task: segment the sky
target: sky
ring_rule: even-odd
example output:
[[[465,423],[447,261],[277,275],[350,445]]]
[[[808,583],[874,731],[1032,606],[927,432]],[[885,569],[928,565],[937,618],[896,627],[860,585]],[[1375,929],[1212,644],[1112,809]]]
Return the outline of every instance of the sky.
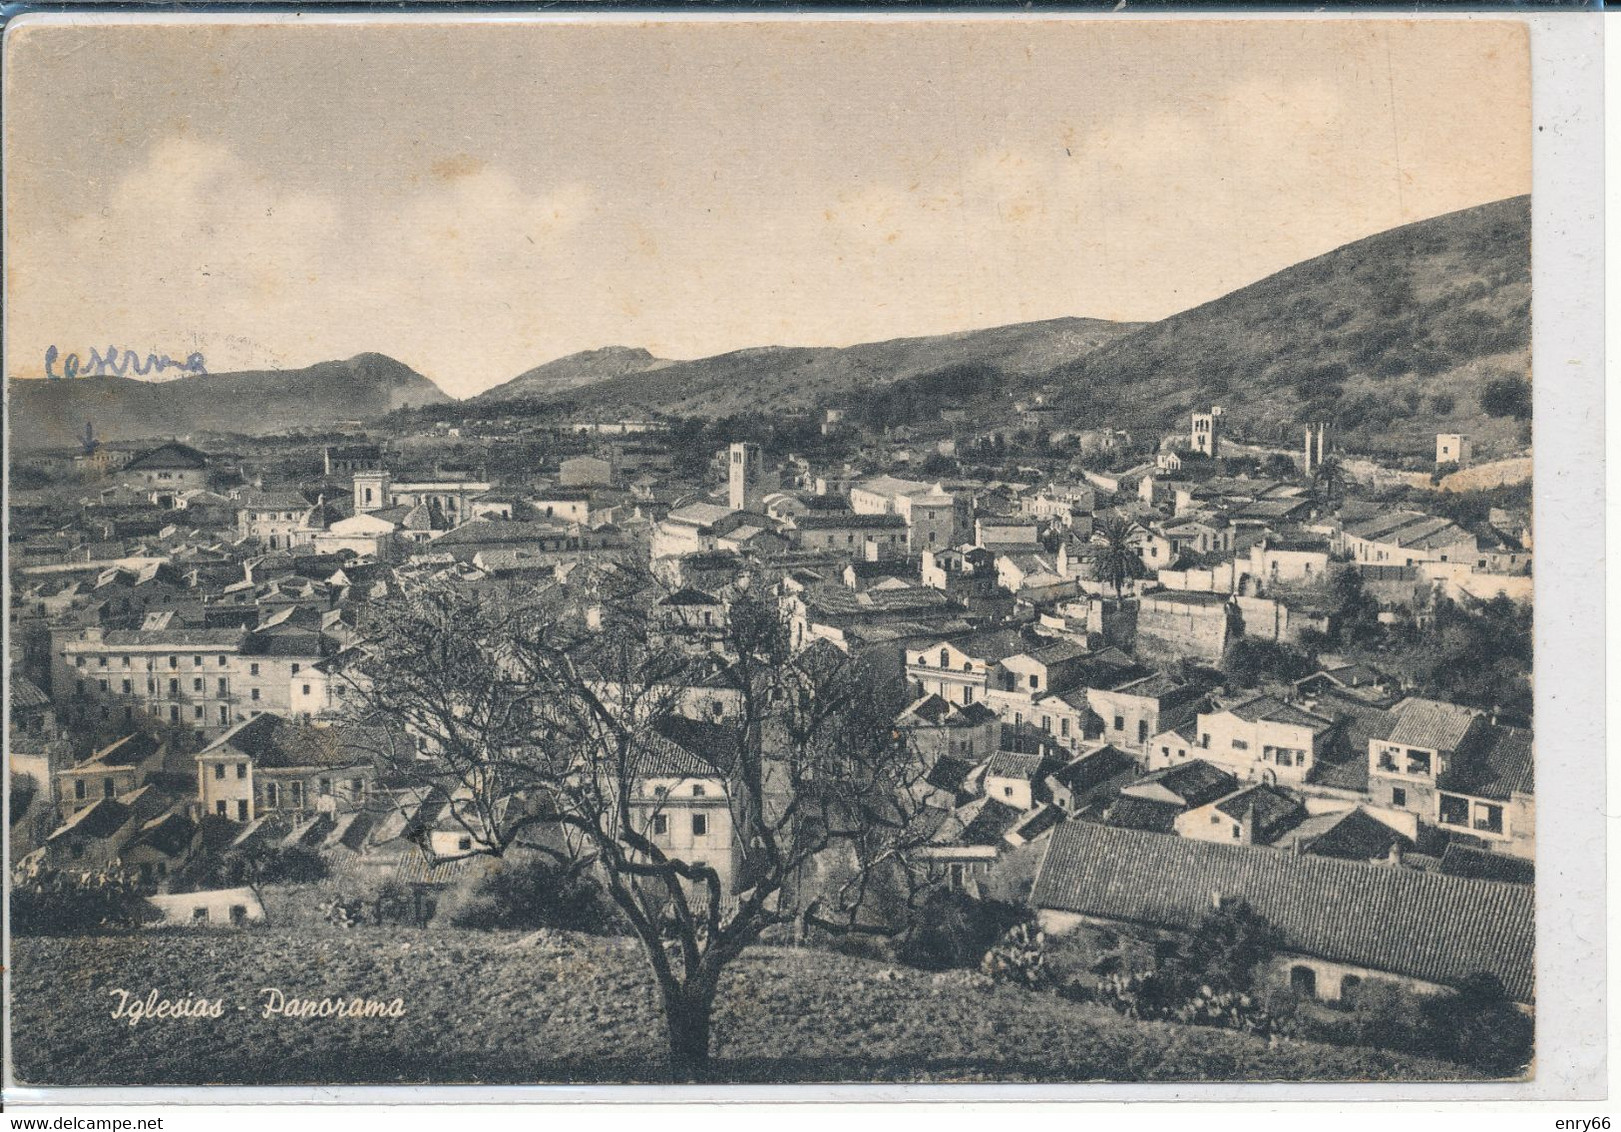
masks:
[[[398,358],[463,397],[572,351],[624,344],[683,359],[761,345],[840,345],[1066,316],[1149,321],[1189,308],[1346,242],[1405,223],[1530,191],[1529,59],[1523,25],[1501,20],[936,20],[157,23],[56,24],[21,19],[5,35],[4,92],[6,375],[41,377],[48,347],[204,355],[208,370],[293,367],[374,350]]]

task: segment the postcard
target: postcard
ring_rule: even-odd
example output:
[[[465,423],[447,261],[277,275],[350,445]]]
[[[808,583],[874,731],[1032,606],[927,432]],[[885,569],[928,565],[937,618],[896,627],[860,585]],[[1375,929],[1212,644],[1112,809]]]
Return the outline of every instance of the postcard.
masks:
[[[1531,1082],[1559,1060],[1539,1041],[1537,723],[1535,585],[1548,546],[1533,510],[1532,38],[1525,19],[478,18],[427,19],[22,18],[5,35],[9,988],[12,1086],[1135,1084]]]

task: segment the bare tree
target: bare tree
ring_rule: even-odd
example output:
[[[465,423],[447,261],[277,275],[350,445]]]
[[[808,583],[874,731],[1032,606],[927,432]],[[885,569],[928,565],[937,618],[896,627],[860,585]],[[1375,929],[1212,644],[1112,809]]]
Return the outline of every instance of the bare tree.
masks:
[[[842,930],[872,927],[863,907],[869,877],[880,868],[907,872],[907,852],[929,833],[917,786],[926,768],[893,729],[893,707],[882,702],[862,664],[830,647],[795,651],[774,598],[746,592],[733,598],[726,618],[724,656],[730,661],[730,703],[720,719],[695,720],[688,676],[703,659],[669,646],[641,602],[585,598],[593,616],[580,617],[581,595],[558,586],[523,598],[432,588],[377,610],[353,711],[379,734],[411,734],[412,743],[391,742],[378,752],[392,781],[423,792],[441,791],[476,854],[503,856],[519,848],[542,853],[569,870],[593,870],[641,943],[664,1003],[671,1074],[679,1080],[707,1074],[712,1012],[724,967],[772,925],[811,922]],[[673,850],[658,819],[677,806],[681,783],[718,784],[732,831],[728,857]],[[836,890],[812,894],[800,889],[801,878],[829,854],[849,863]]]

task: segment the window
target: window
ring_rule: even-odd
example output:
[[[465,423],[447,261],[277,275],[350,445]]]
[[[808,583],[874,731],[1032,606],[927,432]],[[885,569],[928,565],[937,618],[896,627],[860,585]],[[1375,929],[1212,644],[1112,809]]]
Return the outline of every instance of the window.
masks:
[[[1029,676],[1029,687],[1032,689],[1039,689],[1039,676],[1034,674]]]
[[[194,707],[194,719],[201,720],[204,718],[205,710],[203,706],[199,704]]]
[[[77,656],[75,659],[75,666],[79,668],[84,668],[86,663],[86,658],[82,656]]]
[[[103,668],[108,667],[108,658],[104,656],[98,658],[98,667]]]
[[[227,665],[227,657],[224,655],[219,655],[217,659],[219,666],[223,667]]]
[[[318,788],[319,795],[323,797],[329,797],[332,793],[332,779],[328,778],[319,779]]]
[[[260,689],[256,688],[250,689],[250,699],[255,702],[258,702],[261,698],[260,693]]]
[[[169,718],[171,722],[179,723],[179,709],[178,705],[170,705],[169,710]]]
[[[1503,832],[1502,807],[1481,803],[1477,807],[1474,824],[1476,830],[1499,834]]]
[[[126,655],[121,658],[123,668],[127,669],[131,668],[131,657]]]
[[[1235,840],[1241,840],[1242,835],[1240,827],[1236,825],[1232,827],[1232,838]]]
[[[224,696],[227,694],[228,686],[227,678],[221,677],[217,681],[217,695]]]
[[[291,664],[290,670],[290,674],[295,675],[299,673],[301,668],[300,664],[295,662]]]
[[[223,762],[214,764],[214,776],[216,780],[223,780],[225,777],[225,764]]]
[[[203,657],[199,655],[194,655],[193,660],[194,668],[199,668],[203,666]]]
[[[1005,797],[1011,797],[1013,794],[1013,788],[1010,784],[1009,786],[1004,786],[1003,793]]]
[[[107,680],[104,679],[99,681],[99,690],[104,693],[109,690],[109,684]]]
[[[692,788],[692,797],[703,797],[706,793],[705,787],[700,784],[695,784]]]
[[[87,796],[86,782],[82,779],[76,779],[74,783],[75,800],[86,800]]]
[[[351,779],[350,786],[350,792],[353,797],[358,798],[363,795],[365,786],[364,780],[360,778]]]
[[[1362,980],[1358,975],[1343,975],[1340,984],[1340,998],[1343,1005],[1353,1005]]]
[[[172,655],[167,658],[168,662],[168,667],[171,669],[178,669],[178,657],[173,655]]]
[[[218,721],[221,726],[229,724],[229,708],[224,705],[220,705],[218,709]]]
[[[1059,722],[1060,724],[1060,737],[1068,737],[1070,733],[1070,719],[1066,717],[1062,717]]]
[[[179,684],[177,679],[170,679],[168,682],[168,690],[170,697],[177,697],[179,693]]]
[[[274,782],[267,782],[264,787],[264,793],[265,805],[268,807],[277,807],[279,799],[279,790],[278,785]]]
[[[1124,731],[1125,727],[1125,722],[1123,717],[1119,715],[1115,715],[1113,722],[1113,729],[1116,731]]]
[[[1392,805],[1399,807],[1405,807],[1407,804],[1407,797],[1405,789],[1397,787],[1392,789]]]
[[[290,793],[291,803],[294,808],[303,808],[304,796],[303,782],[295,781],[290,784]]]
[[[237,820],[244,822],[248,820],[249,810],[249,802],[245,799],[239,799],[237,802]]]
[[[235,764],[235,775],[238,780],[245,780],[247,777],[248,765],[244,762]]]
[[[467,852],[472,849],[472,840],[470,836],[462,836],[458,838],[457,845],[458,851]]]
[[[692,830],[693,836],[697,837],[706,836],[708,831],[708,820],[707,815],[701,814],[696,814],[692,816]]]
[[[210,920],[209,908],[205,907],[195,907],[192,912],[192,918],[193,922],[206,923]]]
[[[1247,741],[1235,738],[1231,740],[1231,747],[1235,750],[1249,750],[1249,745]]]
[[[202,678],[195,678],[193,682],[193,692],[200,694],[204,691],[204,682]]]
[[[1146,720],[1139,720],[1137,727],[1137,740],[1139,744],[1145,744],[1148,740],[1148,725]]]
[[[302,694],[308,697],[311,693],[311,684],[302,684]]]
[[[949,651],[945,649],[942,649],[939,654],[939,665],[941,668],[945,668],[949,666]]]
[[[132,693],[132,682],[128,679],[124,679],[121,684],[121,689],[123,694],[128,695]]]
[[[256,663],[252,663],[249,667],[250,676],[258,676],[260,673],[260,666]]]
[[[668,816],[663,814],[653,815],[651,827],[651,833],[656,836],[662,836],[666,834],[668,830]]]
[[[1210,817],[1210,824],[1215,825],[1220,824],[1221,819],[1220,814],[1212,813]]]
[[[230,921],[233,926],[241,926],[245,924],[247,920],[247,907],[239,904],[230,906]]]
[[[1405,770],[1407,774],[1426,775],[1430,774],[1431,761],[1429,753],[1425,751],[1409,750],[1406,753],[1406,761]]]
[[[215,801],[215,811],[217,816],[225,817],[227,813],[227,803],[223,798]]]

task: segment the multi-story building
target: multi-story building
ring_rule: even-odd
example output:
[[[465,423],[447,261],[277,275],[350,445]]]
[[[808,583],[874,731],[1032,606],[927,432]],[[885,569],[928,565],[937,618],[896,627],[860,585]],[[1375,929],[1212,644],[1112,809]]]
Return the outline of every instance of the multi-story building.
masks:
[[[53,658],[52,690],[59,712],[75,721],[134,720],[136,713],[212,736],[262,712],[291,713],[293,681],[323,658],[323,645],[309,635],[257,634],[241,628],[206,629],[188,628],[113,630],[92,627],[59,636]]]
[[[261,713],[227,730],[197,755],[197,795],[201,813],[246,823],[272,812],[293,816],[343,812],[360,807],[371,792],[376,777],[373,753],[344,729],[310,727],[275,713]]]
[[[1245,780],[1298,785],[1304,783],[1316,763],[1328,750],[1335,722],[1263,693],[1217,711],[1201,712],[1197,717],[1198,757],[1220,766]]]

